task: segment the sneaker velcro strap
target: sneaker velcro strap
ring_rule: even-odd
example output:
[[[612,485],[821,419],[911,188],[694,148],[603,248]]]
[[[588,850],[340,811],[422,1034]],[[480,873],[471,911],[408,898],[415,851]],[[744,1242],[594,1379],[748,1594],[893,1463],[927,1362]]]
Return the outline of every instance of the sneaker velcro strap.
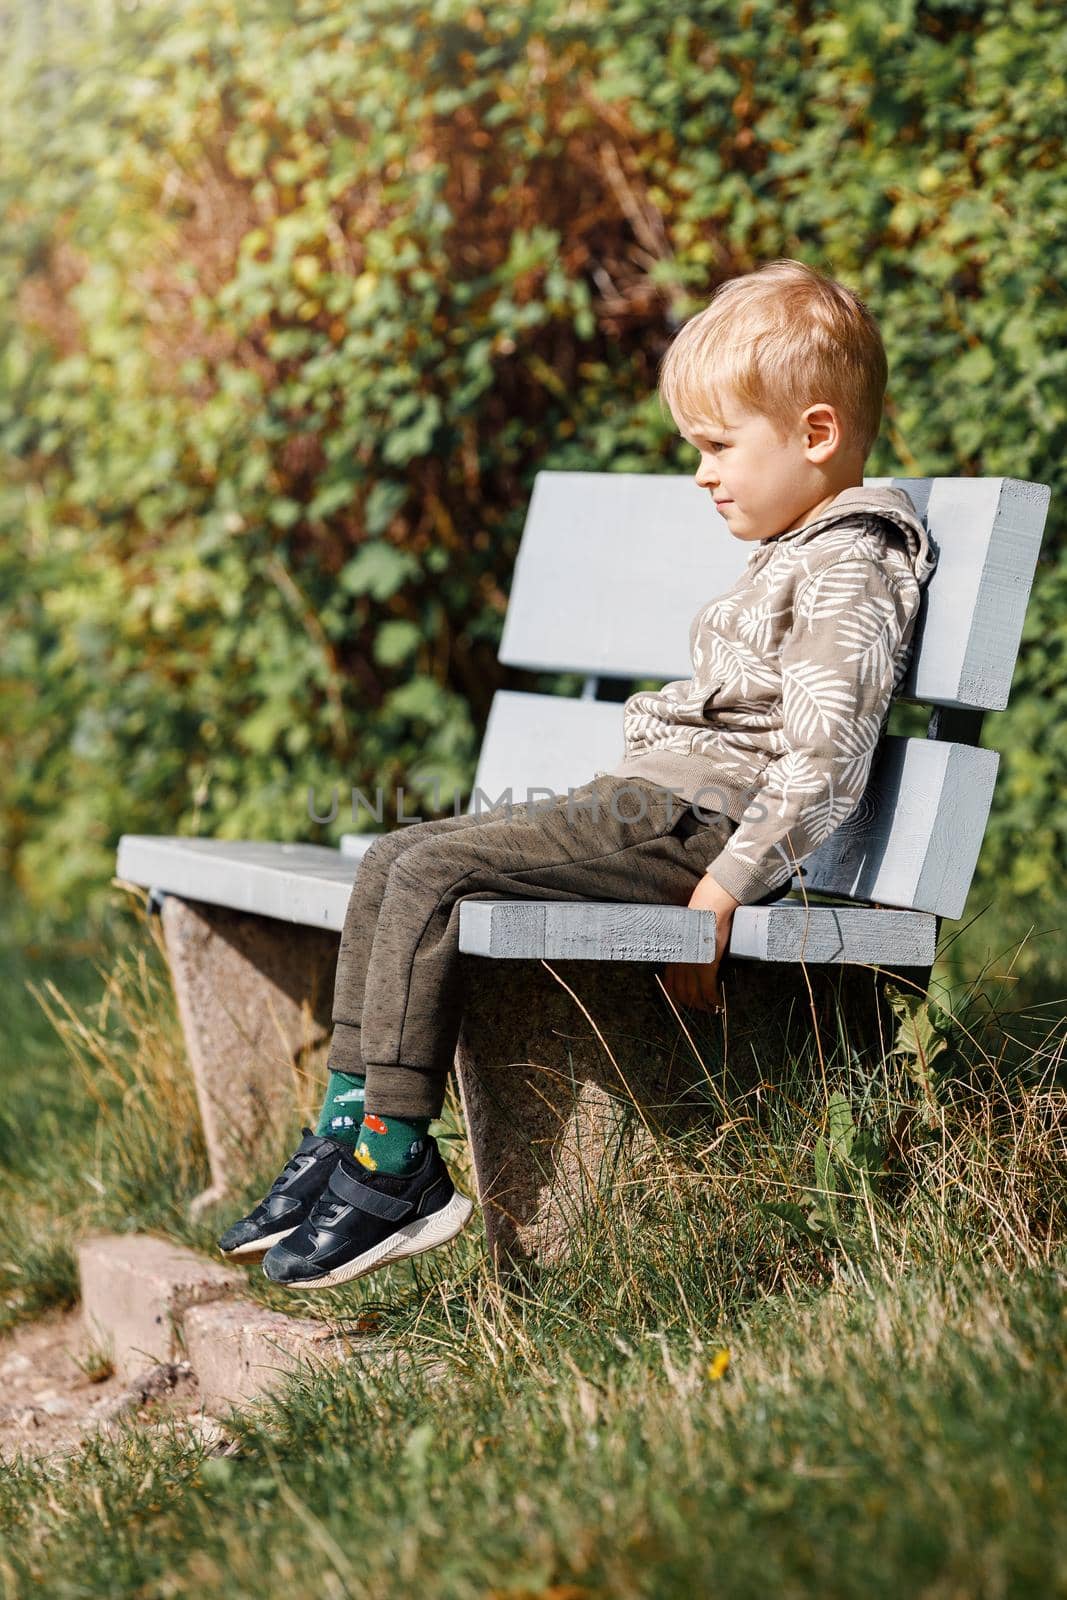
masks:
[[[411,1201],[392,1196],[348,1176],[339,1163],[331,1174],[328,1185],[329,1189],[341,1199],[359,1209],[385,1220],[399,1222],[413,1212],[414,1206]]]

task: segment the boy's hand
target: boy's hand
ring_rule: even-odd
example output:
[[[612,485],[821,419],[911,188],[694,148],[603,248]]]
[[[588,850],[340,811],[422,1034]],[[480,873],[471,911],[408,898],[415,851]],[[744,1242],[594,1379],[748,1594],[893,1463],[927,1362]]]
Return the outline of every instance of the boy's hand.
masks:
[[[714,963],[667,963],[664,975],[664,988],[676,1004],[707,1011],[719,1011],[723,1008],[718,983],[718,967],[729,943],[733,914],[740,903],[708,875],[701,878],[688,903],[689,909],[710,910],[716,912],[716,953]]]

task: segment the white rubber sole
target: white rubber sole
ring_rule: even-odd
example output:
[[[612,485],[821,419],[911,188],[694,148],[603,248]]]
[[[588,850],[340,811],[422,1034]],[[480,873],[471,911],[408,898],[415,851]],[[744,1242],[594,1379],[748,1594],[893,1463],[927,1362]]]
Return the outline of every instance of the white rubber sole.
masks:
[[[295,1232],[299,1224],[260,1239],[252,1241],[228,1251],[219,1251],[227,1259],[253,1259],[259,1256],[263,1256],[273,1245],[282,1241]]]
[[[448,1204],[430,1215],[405,1225],[395,1233],[346,1263],[321,1276],[279,1284],[297,1291],[335,1287],[351,1281],[383,1265],[418,1254],[446,1243],[457,1235],[467,1223],[473,1211],[473,1202],[457,1190]]]

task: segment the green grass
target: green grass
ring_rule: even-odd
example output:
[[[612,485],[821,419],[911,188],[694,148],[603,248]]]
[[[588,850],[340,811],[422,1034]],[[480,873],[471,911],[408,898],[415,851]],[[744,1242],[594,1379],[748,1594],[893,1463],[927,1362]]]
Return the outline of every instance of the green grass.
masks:
[[[287,1296],[250,1270],[249,1294],[300,1314],[373,1324],[408,1364],[349,1365],[290,1388],[237,1423],[241,1452],[217,1459],[175,1436],[92,1442],[67,1462],[16,1465],[0,1481],[0,1595],[279,1596],[605,1597],[698,1595],[999,1596],[1067,1594],[1067,1410],[1063,1294],[1067,1271],[1067,1098],[1058,1075],[1067,1028],[1062,1007],[1006,1006],[1001,986],[986,982],[954,997],[951,1011],[917,1004],[883,1063],[844,1049],[755,1067],[744,1082],[709,1076],[708,1116],[684,1135],[639,1153],[609,1206],[587,1220],[573,1260],[519,1292],[493,1278],[478,1217],[453,1245],[325,1296]],[[0,970],[21,1050],[35,1051],[34,1082],[10,1085],[22,1135],[15,1168],[0,1183],[6,1226],[0,1273],[0,1317],[9,1324],[71,1298],[71,1242],[90,1227],[152,1228],[210,1250],[216,1218],[191,1226],[184,1209],[208,1175],[162,954],[146,924],[119,917],[95,980],[63,967],[69,988],[6,950]],[[469,1189],[465,1149],[451,1158]],[[253,1199],[272,1167],[248,1177]]]
[[[70,1105],[70,1069],[64,1048],[41,1006],[34,1000],[30,986],[51,980],[67,997],[72,1006],[84,1008],[100,995],[103,983],[92,962],[100,954],[109,953],[102,941],[90,938],[82,928],[60,932],[35,927],[27,908],[16,903],[9,892],[0,903],[0,998],[3,1020],[0,1114],[0,1170],[20,1169],[33,1145],[42,1146],[48,1138],[62,1137]],[[75,1116],[82,1111],[82,1095],[79,1089],[73,1104]]]
[[[931,1272],[900,1282],[760,1305],[728,1327],[617,1332],[610,1316],[578,1323],[551,1306],[530,1307],[442,1292],[428,1296],[421,1327],[448,1365],[439,1385],[353,1371],[305,1386],[243,1428],[240,1456],[205,1460],[175,1444],[92,1447],[61,1469],[20,1468],[3,1481],[0,1504],[10,1528],[6,1570],[10,1593],[40,1582],[51,1596],[212,1594],[288,1598],[294,1594],[577,1597],[828,1595],[897,1596],[1058,1595],[1067,1583],[1062,1507],[1067,1489],[1067,1381],[1062,1322],[1062,1278],[1052,1269],[1027,1269],[1010,1278],[994,1267],[948,1276]],[[707,1371],[721,1337],[729,1337],[730,1365],[717,1381]],[[495,1352],[470,1341],[473,1319],[493,1330]]]

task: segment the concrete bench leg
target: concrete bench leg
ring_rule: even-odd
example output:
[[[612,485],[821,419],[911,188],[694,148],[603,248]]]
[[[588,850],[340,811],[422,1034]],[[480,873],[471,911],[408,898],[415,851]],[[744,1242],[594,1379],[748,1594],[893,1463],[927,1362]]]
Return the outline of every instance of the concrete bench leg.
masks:
[[[454,1063],[490,1250],[497,1267],[520,1272],[566,1259],[578,1215],[610,1194],[614,1172],[626,1177],[627,1161],[659,1134],[681,1132],[694,1116],[707,1117],[709,1104],[704,1078],[650,965],[553,960],[551,968],[575,993],[602,1033],[618,1065],[618,1072],[580,1008],[540,961],[493,962],[465,957],[467,1003]],[[800,1048],[812,1031],[811,1000],[799,964],[737,963],[722,978],[728,1011],[727,1064],[744,1073],[755,1060],[769,1076],[785,1050]],[[876,1058],[895,1041],[894,1021],[883,996],[884,975],[856,966],[808,968],[824,1049],[836,1048],[835,997],[843,1012],[849,1042]],[[717,1075],[723,1065],[722,1024],[708,1014],[680,1010],[709,1070]],[[899,975],[927,991],[929,970],[910,968]],[[653,1129],[649,1134],[631,1102],[638,1105]]]
[[[290,1142],[301,1103],[300,1074],[325,1078],[325,1061],[332,1029],[332,1003],[339,942],[337,934],[258,915],[253,916],[168,894],[162,902],[162,928],[177,1004],[202,1117],[211,1174],[211,1185],[192,1202],[192,1214],[224,1198],[251,1166],[257,1165],[271,1141]]]

